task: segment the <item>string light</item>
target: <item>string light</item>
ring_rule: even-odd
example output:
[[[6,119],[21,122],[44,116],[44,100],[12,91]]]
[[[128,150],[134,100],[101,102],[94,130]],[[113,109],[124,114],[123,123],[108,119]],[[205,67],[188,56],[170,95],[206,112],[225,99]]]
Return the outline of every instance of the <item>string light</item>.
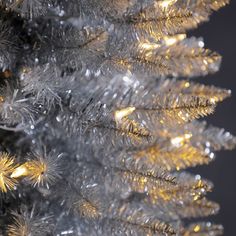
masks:
[[[171,46],[175,44],[180,41],[184,40],[186,38],[186,34],[178,34],[174,36],[164,36],[163,39],[166,46]]]
[[[115,120],[119,123],[123,118],[133,113],[136,109],[135,107],[129,107],[119,110],[115,111],[115,115],[113,116],[115,116]]]
[[[200,225],[196,225],[194,228],[194,231],[195,233],[199,232],[201,228]]]
[[[146,42],[144,43],[140,43],[139,46],[140,49],[151,50],[153,50],[158,48],[162,45],[155,43]]]
[[[28,170],[25,165],[26,164],[22,165],[16,168],[11,175],[11,178],[19,178],[25,176],[27,176],[29,172],[28,171]]]
[[[165,9],[174,4],[177,0],[162,0],[164,1],[159,1],[157,2],[158,6],[164,9]]]
[[[54,183],[60,176],[60,172],[57,163],[57,158],[50,158],[52,157],[46,158],[38,157],[34,160],[30,160],[21,165],[14,170],[11,175],[11,178],[17,178],[26,177],[33,186],[42,186],[46,185],[49,189],[49,185]]]
[[[171,144],[174,146],[179,147],[181,146],[188,140],[192,137],[192,134],[190,133],[186,133],[188,134],[184,134],[183,136],[178,136],[174,138],[171,139]]]
[[[4,102],[4,97],[2,96],[0,96],[0,104]]]

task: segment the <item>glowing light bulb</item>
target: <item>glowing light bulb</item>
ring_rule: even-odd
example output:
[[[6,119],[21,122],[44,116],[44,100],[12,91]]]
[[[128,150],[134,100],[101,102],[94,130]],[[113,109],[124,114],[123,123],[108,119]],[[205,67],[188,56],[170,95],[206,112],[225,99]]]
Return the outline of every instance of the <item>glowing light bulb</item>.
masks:
[[[187,81],[184,85],[185,88],[189,88],[190,87],[190,83],[188,82]]]
[[[178,136],[176,137],[171,139],[171,144],[174,146],[179,147],[181,146],[188,140],[192,137],[192,134],[188,133],[186,134],[185,134],[182,136]]]
[[[3,103],[4,101],[4,97],[2,96],[0,96],[0,103]]]
[[[216,103],[218,99],[214,97],[212,97],[211,99],[210,97],[210,102],[214,104],[215,103]]]
[[[186,38],[186,34],[178,34],[174,36],[166,36],[162,38],[164,38],[164,42],[166,46],[171,46],[175,44],[180,41],[181,41]]]
[[[134,107],[129,107],[119,110],[115,111],[115,115],[114,113],[115,119],[118,123],[119,122],[125,117],[131,114],[135,111],[136,108]]]
[[[159,44],[155,43],[143,42],[145,43],[140,43],[139,47],[142,49],[149,50],[151,50],[159,48],[161,46]]]
[[[11,173],[11,178],[18,178],[23,176],[27,176],[28,175],[28,171],[26,167],[24,166],[26,165],[22,165],[18,167],[13,171],[12,175]]]
[[[200,229],[200,225],[196,225],[194,228],[194,232],[196,233],[200,231],[201,227]]]
[[[165,9],[174,4],[177,0],[162,0],[164,1],[157,2],[158,6],[164,9]]]

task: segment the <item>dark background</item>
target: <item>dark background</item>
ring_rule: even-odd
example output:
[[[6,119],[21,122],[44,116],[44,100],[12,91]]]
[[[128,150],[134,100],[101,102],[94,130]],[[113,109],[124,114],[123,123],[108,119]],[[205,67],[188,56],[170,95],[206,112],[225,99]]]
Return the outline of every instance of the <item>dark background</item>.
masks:
[[[220,53],[223,57],[222,67],[218,73],[202,78],[197,79],[197,81],[207,84],[213,84],[224,88],[228,88],[232,90],[232,97],[219,104],[215,113],[207,119],[208,122],[219,127],[223,127],[227,130],[236,135],[236,0],[231,0],[231,4],[212,15],[209,22],[203,24],[196,30],[189,33],[192,35],[204,37],[205,47],[209,48]],[[224,151],[217,153],[216,161],[208,166],[205,166],[197,169],[196,173],[199,173],[203,176],[213,181],[215,186],[214,192],[209,195],[209,198],[218,202],[221,206],[220,214],[213,218],[214,222],[223,224],[225,229],[225,236],[236,236],[235,226],[236,228],[236,150],[232,151]]]

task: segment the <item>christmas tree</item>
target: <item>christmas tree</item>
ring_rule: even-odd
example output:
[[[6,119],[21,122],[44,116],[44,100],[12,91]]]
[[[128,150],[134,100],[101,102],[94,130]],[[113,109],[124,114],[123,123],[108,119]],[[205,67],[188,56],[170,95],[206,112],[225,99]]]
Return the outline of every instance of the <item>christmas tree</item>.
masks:
[[[221,55],[204,48],[203,38],[187,38],[186,31],[195,28],[201,23],[207,21],[212,12],[228,4],[228,0],[24,0],[0,0],[0,75],[1,79],[0,106],[0,181],[1,203],[0,234],[8,236],[45,236],[56,235],[81,236],[146,235],[216,236],[223,234],[223,226],[207,222],[201,218],[218,213],[219,205],[205,198],[213,186],[211,182],[189,172],[188,168],[210,163],[215,157],[214,151],[233,149],[236,144],[236,138],[223,129],[207,125],[201,118],[212,113],[218,103],[230,96],[230,90],[197,83],[193,78],[216,72],[219,68],[221,61]]]

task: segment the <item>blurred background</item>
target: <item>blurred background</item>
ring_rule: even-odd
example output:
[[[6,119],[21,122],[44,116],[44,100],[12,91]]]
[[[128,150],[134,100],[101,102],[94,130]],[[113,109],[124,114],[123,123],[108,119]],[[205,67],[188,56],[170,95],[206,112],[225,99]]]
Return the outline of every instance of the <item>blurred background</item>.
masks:
[[[215,13],[211,17],[210,22],[202,24],[197,30],[190,32],[191,35],[200,36],[204,37],[205,47],[218,52],[223,56],[223,60],[221,69],[218,73],[202,78],[196,78],[197,81],[207,84],[211,84],[232,90],[232,97],[219,104],[215,113],[207,119],[208,122],[219,127],[223,127],[228,131],[229,131],[236,136],[236,0],[231,0],[231,4]],[[235,226],[236,222],[235,218],[236,212],[236,150],[232,151],[224,151],[217,153],[216,160],[208,166],[204,166],[194,170],[194,172],[198,173],[214,182],[215,187],[213,192],[208,196],[213,200],[221,204],[221,213],[213,218],[214,222],[223,224],[225,229],[225,236],[232,236],[236,235],[235,230]]]

